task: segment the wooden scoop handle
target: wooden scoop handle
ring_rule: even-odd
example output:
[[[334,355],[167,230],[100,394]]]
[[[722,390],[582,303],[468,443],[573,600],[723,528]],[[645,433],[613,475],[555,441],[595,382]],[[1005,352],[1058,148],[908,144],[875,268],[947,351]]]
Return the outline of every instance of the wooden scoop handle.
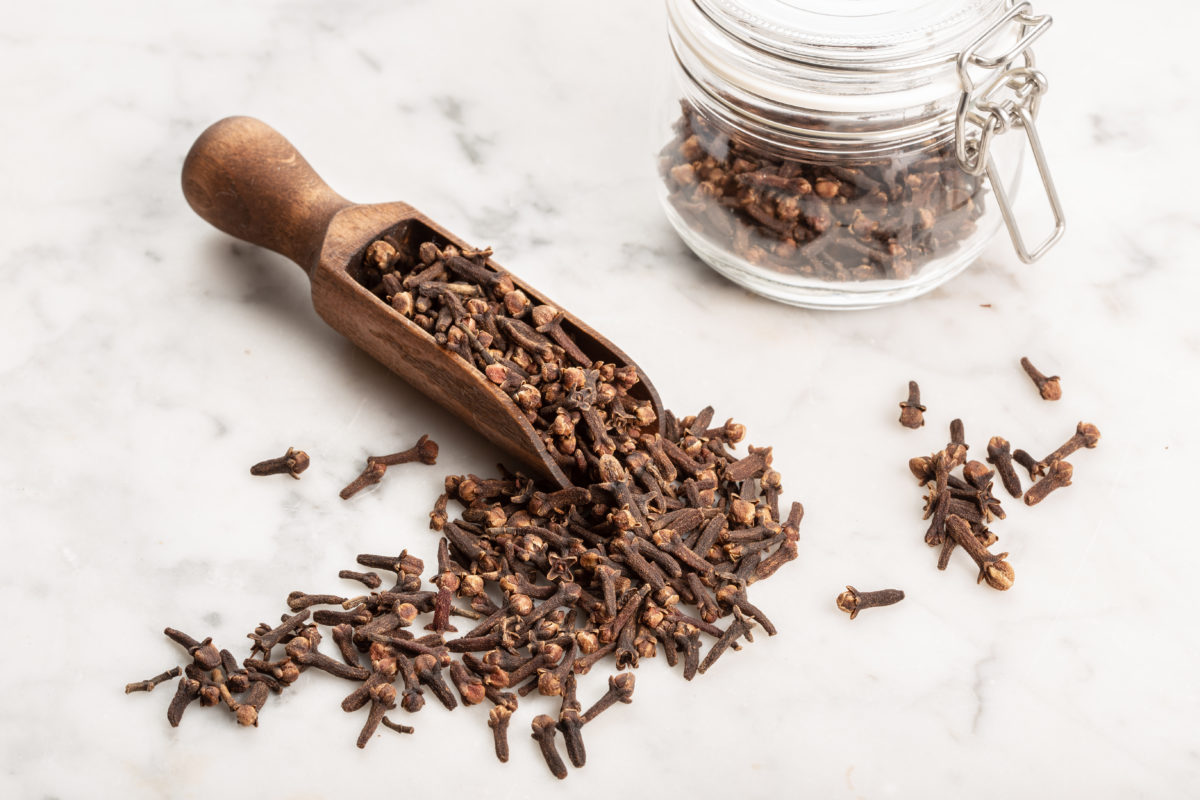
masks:
[[[191,207],[205,220],[226,233],[289,257],[310,274],[315,266],[330,222],[337,212],[353,204],[332,190],[285,137],[264,122],[250,117],[236,116],[219,120],[202,133],[187,154],[182,171],[183,192]]]

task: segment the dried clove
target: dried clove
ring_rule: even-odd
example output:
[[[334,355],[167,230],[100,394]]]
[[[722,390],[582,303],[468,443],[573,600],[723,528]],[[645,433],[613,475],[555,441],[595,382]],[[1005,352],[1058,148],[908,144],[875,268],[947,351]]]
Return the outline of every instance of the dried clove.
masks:
[[[388,467],[407,463],[418,462],[429,465],[435,465],[438,453],[438,445],[424,434],[412,448],[385,456],[368,456],[366,467],[360,475],[340,492],[341,499],[348,499],[366,487],[380,482]]]
[[[1041,502],[1051,492],[1059,488],[1070,486],[1073,473],[1073,466],[1067,461],[1054,461],[1049,466],[1044,477],[1029,488],[1025,493],[1024,502],[1027,506],[1032,506]]]
[[[927,408],[920,403],[920,390],[916,381],[909,381],[909,394],[907,400],[900,403],[901,411],[899,420],[902,425],[914,430],[923,426],[924,422],[923,414]]]
[[[493,730],[495,750],[498,761],[507,762],[509,757],[509,751],[507,733],[509,724],[513,711],[505,705],[496,705],[489,711],[489,727]]]
[[[338,595],[322,594],[309,594],[299,591],[295,591],[288,595],[287,602],[290,609],[294,611],[300,611],[315,605],[340,605],[346,602],[347,598]]]
[[[1052,376],[1048,377],[1041,373],[1030,361],[1027,357],[1021,357],[1020,365],[1035,384],[1043,400],[1053,401],[1061,399],[1060,376]]]
[[[252,476],[263,476],[277,474],[287,474],[295,479],[299,479],[299,475],[307,469],[310,464],[310,457],[303,451],[289,447],[283,456],[258,462],[249,469]]]
[[[298,636],[287,643],[285,650],[289,658],[298,664],[315,668],[337,677],[349,680],[365,680],[370,676],[370,672],[364,668],[351,666],[343,662],[335,660],[317,651],[315,646],[309,638],[302,636]]]
[[[1028,452],[1022,449],[1017,449],[1012,452],[1012,459],[1026,469],[1031,478],[1035,478],[1042,474],[1043,468],[1036,459],[1031,456]]]
[[[343,570],[338,573],[339,578],[361,582],[368,588],[373,590],[379,588],[382,583],[382,579],[378,574],[371,572],[361,572],[349,570]]]
[[[1012,465],[1013,459],[1008,441],[1001,437],[995,436],[989,440],[987,461],[994,466],[1006,490],[1013,498],[1020,498],[1023,492],[1020,480]]]
[[[703,675],[727,649],[736,644],[738,638],[744,638],[748,641],[753,642],[752,631],[755,623],[739,609],[734,608],[734,620],[713,645],[696,670]]]
[[[271,688],[267,682],[253,679],[236,713],[237,722],[243,726],[252,726],[257,727],[260,713],[270,695]]]
[[[860,592],[852,586],[846,585],[846,591],[839,594],[836,600],[837,608],[850,614],[850,619],[855,619],[859,611],[868,608],[892,605],[904,599],[905,595],[903,591],[890,589],[866,592]]]
[[[182,671],[180,667],[176,666],[154,677],[140,682],[130,683],[125,686],[125,694],[142,691],[151,692],[158,684],[179,676]]]
[[[211,638],[207,638],[202,641],[198,641],[180,631],[169,627],[163,630],[165,635],[183,647],[193,659],[196,665],[205,670],[210,670],[220,666],[220,655],[218,650],[212,643]]]
[[[559,779],[566,779],[567,771],[555,745],[554,740],[557,729],[555,720],[548,715],[542,714],[535,717],[532,722],[532,736],[537,742],[548,767],[553,775]]]
[[[171,727],[177,727],[180,723],[184,712],[189,704],[200,696],[201,685],[199,681],[185,676],[180,678],[177,690],[170,703],[167,710],[167,718]]]
[[[586,751],[581,732],[584,723],[581,713],[581,707],[576,698],[576,682],[574,674],[568,674],[563,682],[562,691],[562,702],[557,727],[563,734],[568,756],[573,766],[581,768],[586,764]]]
[[[1090,423],[1079,422],[1075,434],[1066,442],[1049,455],[1037,462],[1039,472],[1043,471],[1049,465],[1062,460],[1081,448],[1095,448],[1100,438],[1100,433],[1097,427]]]
[[[370,691],[371,705],[367,718],[357,740],[357,747],[361,749],[365,747],[378,728],[387,710],[395,709],[396,689],[390,684],[384,683],[372,686]]]
[[[979,568],[978,582],[986,581],[990,587],[1003,591],[1011,588],[1014,580],[1014,570],[1006,560],[1008,553],[992,555],[973,533],[968,522],[957,515],[950,515],[946,522],[947,533],[954,539],[955,543],[970,555]]]
[[[632,697],[637,677],[630,673],[622,673],[609,677],[609,690],[592,705],[581,717],[582,723],[586,725],[592,721],[601,713],[617,702],[628,704],[632,702]]]
[[[392,721],[386,715],[381,718],[381,723],[383,726],[402,734],[411,734],[416,730],[411,726],[396,723]]]

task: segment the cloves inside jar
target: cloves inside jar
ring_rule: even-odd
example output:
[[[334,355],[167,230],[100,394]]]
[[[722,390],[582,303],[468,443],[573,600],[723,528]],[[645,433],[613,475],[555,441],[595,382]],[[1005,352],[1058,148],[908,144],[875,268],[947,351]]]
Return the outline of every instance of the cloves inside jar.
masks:
[[[1032,44],[1050,24],[1050,17],[1034,17],[1027,3],[1014,10],[1005,0],[937,0],[919,5],[883,2],[867,16],[854,5],[780,0],[667,0],[673,79],[655,141],[662,201],[668,217],[685,242],[714,269],[751,290],[780,301],[808,307],[865,308],[908,299],[937,287],[972,263],[1005,222],[1025,149],[1043,161],[1033,122],[1047,81],[1032,70]],[[1062,218],[1047,170],[1042,172],[1056,223],[1049,239],[1030,250],[1014,228],[1009,232],[1023,261],[1038,257],[1062,232]]]

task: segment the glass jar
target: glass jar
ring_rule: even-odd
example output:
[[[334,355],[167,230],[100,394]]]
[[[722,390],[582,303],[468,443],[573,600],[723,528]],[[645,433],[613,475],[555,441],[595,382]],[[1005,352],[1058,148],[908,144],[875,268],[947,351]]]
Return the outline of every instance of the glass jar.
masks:
[[[687,244],[714,269],[755,292],[794,305],[824,308],[867,308],[911,298],[942,284],[971,264],[1007,220],[1019,256],[1031,261],[1061,236],[1064,222],[1033,123],[1047,83],[1034,66],[1031,44],[1048,28],[1051,18],[1032,16],[1029,4],[1000,0],[666,0],[673,76],[657,128],[661,198],[668,218]],[[1008,212],[1026,146],[1035,156],[1055,219],[1054,233],[1030,252]]]

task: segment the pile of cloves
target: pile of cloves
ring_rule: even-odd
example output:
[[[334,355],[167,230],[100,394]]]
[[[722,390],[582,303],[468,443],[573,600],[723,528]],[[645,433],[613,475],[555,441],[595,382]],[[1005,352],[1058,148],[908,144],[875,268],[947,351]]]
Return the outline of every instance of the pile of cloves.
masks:
[[[1080,448],[1096,446],[1101,435],[1095,425],[1081,422],[1070,439],[1043,459],[1036,460],[1023,450],[1012,451],[1008,441],[998,435],[989,439],[987,460],[994,469],[979,461],[967,460],[968,450],[962,420],[954,419],[950,426],[950,442],[941,450],[929,456],[913,457],[909,462],[909,470],[929,492],[925,497],[924,518],[930,520],[924,539],[929,546],[941,548],[937,569],[945,570],[956,546],[967,552],[979,568],[978,580],[998,590],[1006,590],[1012,586],[1015,575],[1006,553],[994,554],[989,550],[999,539],[987,526],[996,519],[1005,519],[1006,515],[1000,501],[993,493],[993,480],[998,475],[1006,491],[1029,506],[1036,505],[1056,489],[1070,485],[1074,467],[1064,458]],[[1023,492],[1020,478],[1013,466],[1014,461],[1025,467],[1034,483]],[[910,382],[910,404],[916,391],[916,384]]]
[[[551,491],[526,475],[501,468],[499,476],[449,475],[430,515],[430,528],[441,533],[431,590],[422,588],[423,562],[406,552],[394,557],[360,554],[358,565],[396,575],[389,589],[378,572],[340,572],[371,591],[351,597],[293,592],[280,625],[262,624],[250,635],[255,648],[240,666],[227,651],[167,630],[192,656],[167,716],[174,726],[190,702],[225,703],[242,725],[256,725],[268,693],[283,691],[311,667],[358,684],[341,704],[347,712],[369,707],[358,745],[362,748],[381,725],[403,732],[412,730],[387,718],[386,712],[420,710],[426,688],[447,708],[491,702],[488,720],[499,761],[508,760],[508,724],[522,697],[535,693],[562,699],[557,719],[541,713],[532,720],[532,734],[555,777],[567,775],[554,740],[561,732],[570,762],[580,768],[586,760],[581,729],[614,702],[630,703],[635,679],[626,671],[661,652],[689,680],[752,637],[755,626],[774,636],[776,626],[748,597],[748,588],[795,558],[803,507],[797,502],[781,517],[782,478],[772,467],[772,448],[751,446],[741,457],[730,452],[746,431],[731,420],[713,427],[713,408],[680,419],[666,411],[659,427],[652,402],[636,398],[637,370],[591,360],[573,343],[557,309],[532,305],[483,251],[460,251],[450,245],[383,237],[367,248],[359,278],[374,294],[430,333],[441,345],[474,365],[514,399],[575,484]],[[586,712],[576,695],[576,679],[611,657],[618,672],[609,678],[609,688]],[[321,625],[329,628],[338,656],[320,653]],[[450,502],[462,507],[452,520]]]
[[[988,549],[998,538],[986,526],[994,519],[1004,519],[1006,515],[999,501],[992,492],[994,473],[979,461],[967,461],[967,447],[962,421],[955,418],[950,427],[950,441],[945,448],[927,457],[915,457],[908,462],[910,470],[920,483],[928,488],[924,518],[931,520],[924,537],[929,546],[942,547],[937,569],[945,570],[956,545],[966,551],[979,567],[978,581],[985,581],[995,589],[1006,590],[1012,586],[1015,574],[1004,553],[995,556]],[[952,473],[961,466],[961,477]]]
[[[547,304],[534,305],[508,274],[489,260],[491,249],[461,251],[453,245],[430,240],[416,242],[411,231],[397,236],[385,235],[366,248],[359,280],[383,301],[430,334],[438,344],[479,369],[511,399],[542,438],[548,452],[576,483],[595,473],[597,456],[606,453],[633,453],[641,447],[638,438],[657,420],[655,409],[648,397],[637,397],[640,379],[636,367],[593,360],[577,345],[562,310]]]
[[[802,506],[794,502],[787,520],[779,521],[780,476],[772,470],[769,447],[736,459],[725,450],[742,431],[737,425],[708,428],[713,413],[708,409],[695,417],[667,418],[661,464],[641,449],[620,459],[612,453],[598,456],[598,482],[546,493],[519,472],[498,477],[450,476],[431,514],[431,528],[442,532],[432,590],[423,590],[423,561],[403,551],[399,556],[359,555],[356,562],[369,571],[344,570],[338,575],[372,590],[358,595],[291,593],[279,625],[261,624],[250,634],[253,650],[239,665],[231,653],[172,629],[165,632],[192,656],[168,709],[169,724],[177,725],[192,700],[209,707],[223,703],[242,725],[256,725],[269,693],[283,691],[311,667],[358,684],[341,705],[346,712],[369,708],[357,745],[365,746],[381,724],[396,730],[411,730],[386,718],[387,712],[421,710],[426,688],[447,708],[489,701],[497,758],[508,759],[507,727],[521,697],[532,693],[563,698],[557,721],[541,714],[533,720],[533,734],[556,777],[567,774],[553,742],[561,731],[571,764],[584,766],[581,728],[614,701],[629,702],[635,682],[629,673],[611,676],[609,690],[585,713],[575,695],[576,678],[610,657],[622,671],[662,651],[672,667],[681,661],[686,680],[704,672],[759,625],[771,636],[775,625],[747,596],[747,588],[795,557]],[[338,656],[319,651],[327,627]],[[392,572],[396,581],[389,588],[372,569]],[[148,688],[174,675],[169,673],[128,689]],[[464,506],[457,519],[449,519],[450,500]],[[712,636],[714,643],[702,655],[702,636]],[[461,632],[455,621],[465,619],[474,626]]]
[[[983,213],[984,182],[959,168],[952,142],[932,143],[917,153],[849,163],[778,157],[720,127],[685,100],[673,139],[660,152],[659,169],[669,192],[668,203],[693,228],[723,250],[729,249],[753,265],[788,274],[835,282],[910,278],[926,263],[952,251],[975,231],[976,221]]]

